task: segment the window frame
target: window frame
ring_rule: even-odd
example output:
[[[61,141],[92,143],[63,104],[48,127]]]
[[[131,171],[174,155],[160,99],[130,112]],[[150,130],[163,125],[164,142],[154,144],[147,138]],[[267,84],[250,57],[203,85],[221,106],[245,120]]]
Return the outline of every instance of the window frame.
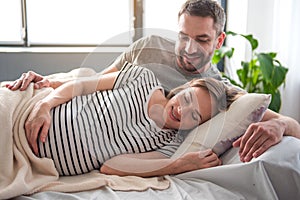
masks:
[[[27,10],[26,5],[27,7],[27,0],[20,0],[21,4],[22,28],[22,41],[20,42],[10,42],[0,41],[0,47],[22,47],[26,48],[31,47],[68,47],[66,48],[73,47],[126,47],[131,44],[100,44],[102,45],[96,44],[50,44],[45,43],[37,44],[30,44],[28,38],[28,31]],[[130,20],[130,24],[132,24],[132,31],[134,32],[132,35],[132,42],[134,42],[144,36],[143,27],[144,29],[144,17],[143,10],[144,0],[130,0],[130,6],[132,6],[132,11]],[[226,13],[226,10],[227,0],[217,0],[221,3]]]
[[[4,41],[0,41],[0,47],[22,47],[26,48],[31,47],[126,47],[131,44],[126,44],[83,44],[72,44],[68,43],[62,44],[57,43],[57,44],[53,43],[51,44],[44,42],[46,43],[34,44],[30,43],[28,35],[28,31],[27,26],[28,28],[27,11],[27,0],[20,0],[21,4],[22,28],[22,41],[20,42]],[[138,11],[142,8],[142,0],[130,0],[130,6],[133,6],[132,12],[134,12],[130,14],[130,24],[132,24],[132,28],[134,32],[132,39],[133,42],[143,36],[138,34],[137,33],[136,29],[143,26],[142,14],[144,13],[142,11]]]

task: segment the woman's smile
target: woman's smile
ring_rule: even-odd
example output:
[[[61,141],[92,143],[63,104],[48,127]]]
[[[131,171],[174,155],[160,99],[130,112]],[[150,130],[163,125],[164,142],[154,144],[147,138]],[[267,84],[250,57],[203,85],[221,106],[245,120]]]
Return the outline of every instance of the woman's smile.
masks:
[[[175,114],[175,110],[173,105],[170,110],[169,115],[172,120],[180,122],[180,116],[179,116],[177,111]]]

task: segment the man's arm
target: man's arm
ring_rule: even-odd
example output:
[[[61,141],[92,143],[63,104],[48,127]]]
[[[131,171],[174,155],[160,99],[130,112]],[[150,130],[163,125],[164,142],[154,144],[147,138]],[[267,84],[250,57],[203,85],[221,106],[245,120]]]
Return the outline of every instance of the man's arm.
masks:
[[[298,122],[292,118],[285,116],[279,114],[270,110],[267,110],[263,118],[260,122],[254,123],[250,125],[243,136],[233,143],[233,147],[240,147],[239,153],[241,161],[246,162],[250,161],[251,159],[259,156],[272,146],[280,142],[283,136],[292,136],[300,139],[300,126]]]
[[[277,123],[282,127],[284,128],[283,136],[292,136],[297,138],[300,139],[300,124],[294,119],[290,117],[279,114],[271,110],[267,110],[262,120],[262,121],[266,121],[273,120],[273,122]]]
[[[166,157],[162,154],[154,151],[152,152],[133,154],[124,154],[116,156],[105,162],[101,167],[100,172],[106,174],[124,176],[129,175],[133,175],[143,177],[150,177],[157,176],[170,175],[177,174],[194,170],[212,167],[222,164],[217,155],[212,152],[212,150],[205,150],[207,151],[196,152],[192,152],[188,153],[177,159],[171,159]]]

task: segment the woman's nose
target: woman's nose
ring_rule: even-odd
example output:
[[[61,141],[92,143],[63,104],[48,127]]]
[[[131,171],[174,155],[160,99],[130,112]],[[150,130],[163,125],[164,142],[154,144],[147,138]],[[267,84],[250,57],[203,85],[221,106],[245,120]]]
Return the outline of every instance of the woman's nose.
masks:
[[[190,112],[192,108],[192,106],[190,105],[185,105],[183,106],[178,106],[177,111],[181,118],[182,117],[185,115],[185,114]]]
[[[181,118],[182,110],[182,106],[178,106],[177,108],[177,112],[180,116]]]

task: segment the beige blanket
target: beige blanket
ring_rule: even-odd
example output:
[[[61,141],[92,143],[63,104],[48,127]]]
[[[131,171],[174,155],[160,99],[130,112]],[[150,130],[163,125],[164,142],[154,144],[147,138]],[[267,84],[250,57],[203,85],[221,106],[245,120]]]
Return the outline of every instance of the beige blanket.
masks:
[[[129,191],[132,190],[141,191],[149,188],[158,189],[167,189],[169,186],[169,182],[165,177],[143,178],[132,176],[121,177],[117,176],[111,176],[100,174],[97,170],[86,174],[77,176],[59,177],[55,167],[51,159],[41,158],[36,157],[32,152],[27,142],[24,127],[24,123],[32,108],[37,101],[45,97],[53,89],[47,88],[39,90],[34,90],[32,83],[29,88],[23,92],[17,91],[13,92],[5,88],[0,88],[0,112],[1,110],[0,122],[0,199],[5,199],[14,197],[23,194],[31,194],[36,192],[45,191],[75,192],[100,188],[104,186],[108,186],[115,190]],[[51,78],[68,78],[76,76],[85,76],[95,74],[91,70],[80,69],[65,73],[52,75]]]

